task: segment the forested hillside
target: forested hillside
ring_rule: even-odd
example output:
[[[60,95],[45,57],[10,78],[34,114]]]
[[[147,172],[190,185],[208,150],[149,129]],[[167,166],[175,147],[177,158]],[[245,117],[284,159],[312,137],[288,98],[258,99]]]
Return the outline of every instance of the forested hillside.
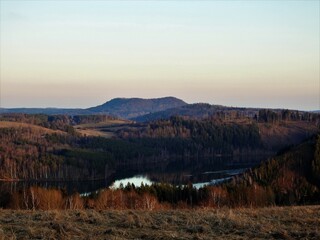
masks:
[[[221,113],[207,118],[197,119],[187,117],[175,116],[165,119],[153,121],[142,124],[137,124],[137,128],[124,128],[117,131],[117,135],[122,138],[153,138],[172,139],[177,138],[185,141],[190,140],[200,143],[204,149],[211,147],[211,152],[231,152],[260,149],[275,152],[280,150],[285,147],[297,144],[319,131],[320,115],[306,114],[306,118],[287,118],[274,117],[275,120],[265,119],[259,115],[251,118],[234,113],[233,115]],[[275,116],[280,116],[280,113],[270,112]]]
[[[146,122],[158,120],[163,119],[168,119],[173,116],[178,116],[191,118],[196,119],[209,118],[207,117],[217,116],[225,118],[234,117],[244,116],[253,117],[258,111],[257,109],[245,108],[228,107],[220,105],[212,105],[205,103],[196,103],[194,104],[190,104],[172,108],[165,110],[156,112],[133,118],[136,122]]]
[[[173,108],[182,106],[187,105],[184,101],[174,97],[166,97],[162,98],[149,99],[135,98],[116,98],[109,101],[101,105],[94,107],[86,109],[94,114],[98,113],[102,114],[106,114],[123,118],[129,119],[145,115],[150,113],[157,112]]]
[[[72,126],[80,124],[105,122],[104,121],[116,119],[116,118],[111,116],[105,115],[55,115],[35,114],[7,113],[5,114],[0,114],[0,121],[4,121],[17,122],[27,123],[52,129],[56,130],[57,129],[64,131],[68,131]]]
[[[98,115],[67,116],[63,115],[52,116],[44,115],[6,114],[0,116],[0,179],[58,179],[62,180],[79,179],[106,179],[119,168],[133,165],[138,169],[149,164],[159,163],[178,156],[184,158],[205,157],[218,155],[255,154],[271,153],[277,151],[281,148],[298,142],[318,131],[315,120],[284,120],[269,123],[267,119],[263,121],[245,118],[234,120],[213,117],[200,120],[177,117],[172,117],[168,120],[161,120],[148,123],[142,125],[130,123],[116,128],[114,138],[93,137],[81,134],[72,126],[87,123],[94,124],[113,119],[113,117]],[[277,143],[275,147],[273,143]]]
[[[105,114],[117,117],[128,119],[136,117],[155,112],[163,111],[167,109],[183,106],[188,104],[183,101],[177,98],[173,97],[165,97],[161,98],[148,99],[136,98],[115,98],[100,105],[84,109],[68,108],[70,109],[58,108],[0,108],[0,114],[7,113],[15,113],[36,114],[59,115],[84,115]]]
[[[301,204],[320,203],[320,184],[319,180],[320,174],[319,168],[320,164],[320,134],[297,146],[293,147],[263,163],[258,167],[247,172],[240,177],[236,178],[231,182],[219,188],[235,198],[228,205],[240,206],[243,205],[249,205],[260,206],[272,204],[283,205]]]
[[[169,160],[173,157],[188,158],[197,166],[204,156],[250,154],[259,154],[276,150],[267,144],[284,135],[297,141],[309,136],[309,140],[295,147],[288,146],[268,161],[223,185],[196,189],[189,184],[183,187],[165,184],[137,187],[130,185],[118,190],[107,189],[86,199],[74,195],[71,201],[78,201],[79,206],[99,209],[114,208],[151,208],[167,206],[174,207],[212,206],[259,206],[315,203],[319,201],[320,163],[320,139],[311,135],[318,131],[317,118],[300,119],[295,114],[280,120],[276,118],[272,112],[267,112],[266,116],[261,114],[255,118],[240,117],[235,119],[219,117],[200,119],[193,119],[178,117],[141,124],[128,123],[116,128],[114,138],[93,137],[80,135],[73,126],[80,123],[93,124],[109,121],[110,117],[101,115],[79,116],[55,116],[14,114],[0,116],[0,180],[83,180],[106,179],[130,165],[139,170]],[[41,199],[51,194],[51,190],[44,190],[40,188],[32,188],[16,193],[8,192],[0,198],[3,206],[9,203],[18,208],[33,208],[32,202],[35,194]],[[54,196],[59,196],[62,205],[71,200],[60,190],[55,190]],[[280,142],[292,143],[284,137]]]
[[[159,120],[147,124],[145,128],[140,128],[136,131],[126,131],[126,129],[120,130],[118,131],[119,137],[133,139],[140,138],[162,139],[162,142],[169,141],[175,141],[177,146],[182,146],[185,144],[189,144],[185,147],[185,151],[192,151],[197,148],[199,151],[211,153],[232,153],[237,150],[253,150],[262,147],[262,144],[257,124],[253,123],[237,124],[239,123],[226,124],[209,119],[201,120],[191,120],[180,117],[172,117],[168,120]],[[167,147],[171,147],[169,143]]]
[[[76,193],[69,195],[62,190],[45,189],[37,187],[33,187],[17,192],[12,192],[3,193],[0,197],[0,207],[19,209],[80,209],[87,208],[99,210],[112,209],[143,209],[147,210],[158,209],[162,209],[204,207],[259,207],[279,205],[293,205],[316,204],[320,203],[319,165],[320,154],[320,136],[315,136],[300,145],[286,151],[239,176],[235,177],[228,182],[215,186],[208,186],[197,189],[192,186],[192,184],[181,186],[172,185],[164,183],[157,183],[149,186],[145,185],[137,187],[132,184],[125,186],[120,186],[120,189],[102,189],[98,192],[87,196],[81,197]]]

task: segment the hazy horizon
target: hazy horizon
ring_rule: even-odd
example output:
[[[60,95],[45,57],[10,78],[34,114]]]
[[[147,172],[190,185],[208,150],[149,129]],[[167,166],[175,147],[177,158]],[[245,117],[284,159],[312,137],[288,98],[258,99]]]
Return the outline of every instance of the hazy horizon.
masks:
[[[46,108],[51,109],[49,108],[56,109],[60,109],[58,108],[65,109],[85,109],[98,106],[110,101],[116,98],[122,98],[129,99],[133,98],[148,99],[154,99],[170,97],[174,97],[183,101],[187,103],[188,104],[198,104],[198,103],[202,104],[220,105],[228,107],[236,107],[243,108],[241,107],[250,108],[257,108],[278,109],[287,109],[291,110],[308,111],[316,111],[320,110],[320,108],[318,109],[310,109],[310,110],[294,108],[278,107],[261,106],[251,105],[246,106],[244,105],[228,105],[221,103],[215,103],[199,101],[191,102],[185,101],[184,99],[174,96],[165,96],[153,97],[147,98],[134,96],[130,97],[123,97],[119,96],[114,98],[104,100],[103,102],[94,103],[92,106],[79,107],[71,106],[61,106],[63,107],[57,106],[49,106],[45,105],[41,106],[30,106],[26,107],[24,106],[4,107],[0,107],[0,109],[3,108],[11,109],[20,108]]]
[[[221,105],[242,107],[283,108],[303,110],[320,110],[320,104],[320,25],[320,1],[144,1],[13,1],[0,0],[0,87],[1,108],[24,107],[86,108],[99,105],[115,97],[126,97],[155,98],[169,96],[177,97],[189,103],[203,102]]]

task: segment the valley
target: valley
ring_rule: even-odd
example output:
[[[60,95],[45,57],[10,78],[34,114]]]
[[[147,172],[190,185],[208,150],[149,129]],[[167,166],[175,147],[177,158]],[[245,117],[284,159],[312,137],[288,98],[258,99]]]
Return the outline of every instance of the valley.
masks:
[[[209,192],[223,194],[224,198],[219,198],[219,206],[260,206],[296,204],[307,202],[317,202],[318,187],[316,177],[308,177],[315,167],[312,159],[319,131],[320,115],[315,113],[287,110],[232,108],[210,105],[184,105],[173,109],[189,108],[181,116],[173,114],[165,118],[141,122],[103,114],[69,115],[48,115],[44,114],[4,113],[0,115],[0,189],[7,194],[2,203],[5,208],[9,198],[21,196],[21,190],[25,195],[35,187],[47,189],[58,189],[63,196],[77,192],[81,194],[94,194],[109,188],[117,180],[139,177],[156,185],[169,184],[176,200],[167,202],[174,209],[181,201],[188,205],[216,206],[216,202],[206,202]],[[120,114],[124,114],[126,108],[129,116],[138,100],[138,106],[145,104],[141,100],[117,99],[111,102],[113,109],[123,109]],[[147,190],[139,183],[133,189],[138,195],[145,191],[151,195],[160,190]],[[190,202],[188,196],[181,197],[179,191],[193,191],[195,201]],[[299,159],[289,153],[296,147],[304,152]],[[261,196],[255,200],[250,198],[253,189],[259,189]],[[283,186],[296,186],[295,192],[291,193],[289,187],[283,196]],[[288,176],[297,176],[298,182],[292,182]],[[280,165],[283,157],[291,164]],[[91,200],[83,199],[83,204],[88,207]],[[167,198],[158,198],[161,206]],[[295,161],[301,161],[299,172]],[[270,183],[270,176],[279,180]],[[314,147],[300,147],[307,146],[306,141]],[[309,195],[304,196],[302,191],[307,191]],[[276,178],[275,171],[282,175]],[[151,103],[160,102],[153,99]],[[115,103],[121,105],[116,108]],[[93,201],[97,201],[93,195]]]
[[[196,240],[295,239],[320,240],[320,69],[319,58],[320,0],[262,1],[235,0],[191,1],[42,0],[0,0],[0,240],[107,240],[165,240],[169,239]]]

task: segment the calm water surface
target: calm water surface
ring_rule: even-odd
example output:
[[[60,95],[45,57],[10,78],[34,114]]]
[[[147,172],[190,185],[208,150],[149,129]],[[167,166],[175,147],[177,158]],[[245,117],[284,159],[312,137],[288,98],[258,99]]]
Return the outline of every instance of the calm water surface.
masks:
[[[203,158],[199,159],[195,158],[186,159],[182,158],[170,159],[160,164],[151,164],[135,165],[124,168],[119,168],[113,175],[106,179],[97,181],[73,181],[63,182],[59,181],[23,182],[0,182],[0,190],[4,190],[12,192],[35,185],[47,188],[57,188],[64,189],[69,193],[75,192],[84,193],[92,192],[107,187],[118,188],[121,184],[125,187],[128,183],[132,183],[136,186],[140,186],[142,184],[149,184],[159,182],[164,182],[179,185],[183,185],[191,183],[196,187],[201,187],[205,185],[216,184],[226,179],[230,179],[234,176],[242,173],[248,169],[257,165],[262,161],[267,159],[268,156],[240,156],[236,157],[221,157]]]

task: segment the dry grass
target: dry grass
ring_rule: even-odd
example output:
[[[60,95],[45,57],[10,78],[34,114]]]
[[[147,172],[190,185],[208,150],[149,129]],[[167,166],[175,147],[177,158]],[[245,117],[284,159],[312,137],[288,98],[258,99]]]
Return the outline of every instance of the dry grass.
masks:
[[[32,129],[33,132],[36,132],[40,134],[55,134],[53,133],[62,134],[66,134],[65,132],[58,130],[54,130],[39,126],[31,124],[18,122],[2,121],[0,121],[0,128],[28,128]]]
[[[279,207],[255,209],[230,209],[208,210],[173,210],[151,211],[98,211],[89,210],[83,211],[79,210],[61,211],[22,211],[4,210],[0,211],[0,239],[320,239],[320,206],[308,206],[304,207]]]
[[[128,120],[117,119],[113,119],[115,120],[109,120],[102,122],[96,123],[92,123],[76,125],[75,128],[100,128],[107,127],[115,125],[124,124],[128,124],[132,122]]]
[[[110,138],[115,137],[115,135],[113,131],[117,130],[117,126],[128,125],[132,123],[131,121],[125,120],[121,120],[118,119],[114,120],[108,120],[104,122],[94,123],[76,125],[74,127],[78,133],[82,135],[91,136],[97,136],[101,137]],[[107,129],[108,131],[105,130]]]
[[[110,132],[106,132],[94,129],[76,129],[77,132],[84,136],[91,136],[98,137],[111,138],[115,136],[114,133]]]

